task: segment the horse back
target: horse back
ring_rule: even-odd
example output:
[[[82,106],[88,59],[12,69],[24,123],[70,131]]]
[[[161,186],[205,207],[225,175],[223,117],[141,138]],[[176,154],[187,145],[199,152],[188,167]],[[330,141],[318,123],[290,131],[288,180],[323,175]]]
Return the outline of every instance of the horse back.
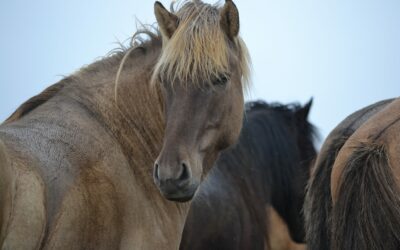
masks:
[[[398,142],[400,141],[400,98],[390,103],[383,109],[378,112],[367,121],[360,126],[348,139],[338,154],[333,169],[331,179],[332,183],[338,184],[337,180],[339,179],[347,162],[358,148],[363,147],[385,147],[390,161],[391,161],[393,167],[398,166],[400,167],[400,162],[397,156],[400,151],[400,146]],[[336,200],[337,190],[337,186],[332,184],[331,188],[333,201]],[[400,169],[393,168],[397,177],[400,178]]]
[[[99,123],[76,103],[70,102],[64,97],[58,96],[36,108],[28,114],[19,119],[5,123],[0,128],[0,140],[2,141],[0,149],[0,188],[1,195],[0,202],[0,209],[2,213],[0,245],[6,249],[29,249],[33,246],[46,249],[104,249],[117,248],[120,241],[119,235],[122,225],[120,204],[116,189],[116,170],[121,168],[121,174],[129,168],[118,166],[124,166],[124,156],[113,144],[112,138]],[[111,168],[113,161],[119,159],[119,164],[115,169]],[[128,172],[124,175],[130,176]]]
[[[337,155],[350,136],[352,136],[354,132],[374,115],[383,109],[391,103],[394,99],[390,99],[375,103],[360,110],[350,115],[344,120],[329,134],[322,147],[312,171],[310,180],[308,184],[307,192],[304,207],[304,211],[306,219],[307,245],[310,250],[330,249],[331,239],[330,230],[331,232],[331,212],[332,208],[331,189],[331,175],[333,166]]]
[[[331,188],[333,204],[332,227],[333,249],[366,249],[381,250],[400,249],[400,202],[398,198],[400,194],[399,186],[400,168],[400,149],[399,145],[400,135],[400,99],[396,99],[372,117],[355,132],[347,141],[340,151],[333,166],[331,181]]]

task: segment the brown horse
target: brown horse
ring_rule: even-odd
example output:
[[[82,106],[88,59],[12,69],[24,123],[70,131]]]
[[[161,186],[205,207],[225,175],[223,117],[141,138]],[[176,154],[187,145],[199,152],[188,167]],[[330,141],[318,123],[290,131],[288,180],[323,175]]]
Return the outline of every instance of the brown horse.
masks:
[[[342,122],[328,137],[317,160],[314,172],[310,182],[305,207],[307,226],[307,234],[309,249],[358,249],[389,250],[400,249],[400,191],[399,187],[400,149],[400,99],[381,101],[355,113]]]
[[[188,210],[189,204],[171,202],[166,199],[182,201],[189,200],[221,151],[235,142],[242,126],[243,108],[243,90],[248,72],[248,60],[245,46],[238,36],[239,26],[238,12],[233,2],[228,0],[222,8],[197,1],[184,2],[177,12],[169,12],[159,3],[155,3],[155,12],[161,34],[147,30],[143,32],[151,37],[144,42],[136,42],[130,49],[118,52],[93,64],[62,80],[24,103],[0,128],[0,247],[7,249],[177,249]],[[133,40],[140,41],[138,34]]]

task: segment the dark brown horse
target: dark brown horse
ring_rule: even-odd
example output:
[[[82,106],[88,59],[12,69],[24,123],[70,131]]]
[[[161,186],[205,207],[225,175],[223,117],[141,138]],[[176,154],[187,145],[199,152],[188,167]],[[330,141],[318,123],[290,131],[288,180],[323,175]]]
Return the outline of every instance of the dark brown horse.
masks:
[[[304,106],[292,105],[267,104],[263,102],[249,102],[242,131],[237,145],[222,154],[217,161],[216,165],[201,186],[198,193],[192,203],[184,231],[180,250],[186,250],[219,249],[217,250],[252,249],[287,250],[304,249],[304,240],[305,233],[303,217],[301,212],[305,193],[305,188],[309,175],[311,163],[317,155],[313,144],[314,132],[314,127],[308,122],[307,117],[311,106],[311,102]]]
[[[221,151],[235,142],[241,129],[244,105],[243,100],[243,90],[248,72],[248,60],[245,46],[238,36],[239,26],[238,12],[233,2],[229,0],[221,8],[197,1],[186,2],[174,13],[168,11],[159,3],[155,3],[155,13],[161,33],[144,31],[151,38],[143,42],[137,42],[130,48],[103,59],[62,80],[26,102],[0,127],[0,247],[4,249],[177,249],[188,210],[189,204],[171,202],[166,199],[182,201],[189,200]]]
[[[324,143],[309,184],[305,207],[307,234],[309,249],[335,249],[346,250],[355,249],[392,250],[400,248],[400,190],[399,186],[400,150],[400,99],[382,101],[367,107],[353,114],[347,118],[333,130]]]

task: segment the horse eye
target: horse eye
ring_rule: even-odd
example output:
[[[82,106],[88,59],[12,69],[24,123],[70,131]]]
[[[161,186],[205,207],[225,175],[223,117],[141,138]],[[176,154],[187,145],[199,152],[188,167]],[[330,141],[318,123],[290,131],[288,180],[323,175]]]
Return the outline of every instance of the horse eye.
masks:
[[[225,76],[221,76],[216,79],[213,83],[214,86],[225,86],[228,80],[227,76],[223,75]]]

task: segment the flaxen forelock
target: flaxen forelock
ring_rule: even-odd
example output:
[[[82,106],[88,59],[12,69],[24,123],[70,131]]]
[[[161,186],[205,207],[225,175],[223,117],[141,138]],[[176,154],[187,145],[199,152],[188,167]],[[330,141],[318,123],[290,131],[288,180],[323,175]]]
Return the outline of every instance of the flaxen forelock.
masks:
[[[229,41],[220,26],[220,11],[218,7],[198,1],[186,1],[179,10],[175,12],[179,19],[179,25],[173,36],[169,39],[163,38],[163,50],[159,60],[155,67],[152,80],[153,84],[160,78],[171,83],[190,84],[199,85],[205,82],[210,83],[224,74],[229,72],[229,58],[232,54],[236,56],[239,63],[239,69],[243,79],[243,87],[247,88],[250,70],[249,69],[250,61],[246,46],[240,37],[236,37],[233,42]],[[233,49],[237,52],[232,53]]]

